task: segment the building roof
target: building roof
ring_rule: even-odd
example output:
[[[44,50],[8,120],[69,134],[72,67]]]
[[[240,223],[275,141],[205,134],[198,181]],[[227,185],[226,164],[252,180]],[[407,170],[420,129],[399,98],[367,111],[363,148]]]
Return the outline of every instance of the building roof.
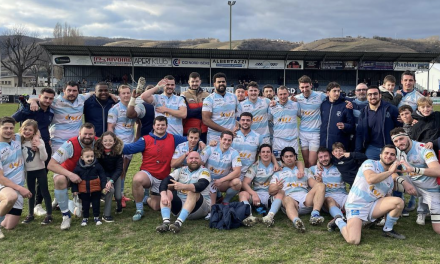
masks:
[[[348,52],[326,51],[272,51],[250,50],[203,49],[175,48],[160,48],[138,47],[108,46],[78,46],[56,45],[46,45],[42,45],[51,55],[74,55],[97,56],[115,56],[138,57],[157,57],[180,58],[210,58],[233,59],[254,59],[277,60],[297,60],[320,61],[380,61],[393,62],[397,61],[404,62],[431,62],[437,59],[440,55],[440,53],[413,53],[391,52]]]

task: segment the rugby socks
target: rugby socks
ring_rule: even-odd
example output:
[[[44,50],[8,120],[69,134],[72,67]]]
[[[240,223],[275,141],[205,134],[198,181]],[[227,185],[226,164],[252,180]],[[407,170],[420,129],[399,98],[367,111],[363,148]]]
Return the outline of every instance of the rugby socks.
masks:
[[[138,210],[143,211],[143,203],[141,202],[137,202],[135,203],[136,205],[136,210]]]
[[[224,198],[223,203],[229,203],[230,201],[239,191],[236,191],[231,188],[228,188],[226,191],[225,197]]]
[[[282,204],[282,200],[280,199],[274,199],[274,200],[271,205],[271,207],[269,213],[272,213],[274,215],[277,213],[280,208]]]
[[[295,217],[292,222],[293,222],[294,225],[296,221],[301,221],[300,218],[296,217]]]
[[[396,217],[393,217],[388,214],[387,213],[385,224],[383,230],[384,231],[390,231],[392,230],[394,225],[397,221],[400,218]]]
[[[250,208],[250,215],[252,215],[252,210],[251,206],[247,200],[242,202],[244,203],[244,204],[249,206]]]
[[[60,209],[63,214],[69,212],[68,203],[68,192],[67,188],[65,189],[59,190],[55,189],[54,191],[55,197],[58,203]]]
[[[177,222],[180,222],[180,225],[185,221],[189,214],[189,212],[185,209],[183,208],[181,211],[177,220]]]
[[[336,206],[334,206],[330,208],[329,211],[330,215],[334,218],[339,215],[340,216],[342,217],[343,215],[342,211]]]
[[[317,217],[320,216],[320,212],[318,210],[314,210],[311,212],[311,216],[313,217]]]
[[[145,188],[144,190],[144,194],[143,201],[141,201],[145,204],[146,204],[149,197],[149,188]]]
[[[339,229],[342,230],[342,228],[343,228],[348,224],[341,218],[337,218],[335,222]]]
[[[161,213],[163,220],[164,223],[170,223],[170,208],[168,207],[162,207],[161,209]]]

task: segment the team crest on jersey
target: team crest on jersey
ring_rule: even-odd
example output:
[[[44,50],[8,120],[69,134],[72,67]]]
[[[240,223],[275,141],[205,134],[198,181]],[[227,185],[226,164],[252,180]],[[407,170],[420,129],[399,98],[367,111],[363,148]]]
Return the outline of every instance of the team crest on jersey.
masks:
[[[341,116],[341,111],[337,111],[336,115],[339,117]]]
[[[386,118],[390,118],[390,113],[388,111],[386,114]]]

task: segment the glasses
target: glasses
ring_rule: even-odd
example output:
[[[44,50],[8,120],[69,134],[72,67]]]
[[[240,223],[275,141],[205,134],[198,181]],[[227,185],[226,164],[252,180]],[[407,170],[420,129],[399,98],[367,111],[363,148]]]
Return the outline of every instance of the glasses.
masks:
[[[380,94],[376,92],[377,93],[368,93],[367,95],[368,97],[377,96]]]
[[[363,91],[364,92],[368,90],[366,89],[357,89],[356,92],[362,92]]]

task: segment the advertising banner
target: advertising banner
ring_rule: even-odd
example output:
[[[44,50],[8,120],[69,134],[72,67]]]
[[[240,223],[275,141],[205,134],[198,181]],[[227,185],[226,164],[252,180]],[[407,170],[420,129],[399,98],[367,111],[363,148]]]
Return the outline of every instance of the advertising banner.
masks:
[[[133,65],[139,67],[171,67],[171,60],[170,58],[156,57],[134,57],[133,60]]]
[[[132,66],[132,61],[130,57],[119,57],[101,56],[91,56],[93,65],[98,66]]]
[[[420,71],[429,70],[429,63],[421,62],[394,62],[394,70],[397,71],[403,71],[407,70],[414,71]]]
[[[284,61],[282,60],[249,60],[249,69],[284,69]]]
[[[248,66],[248,60],[246,59],[212,59],[211,62],[211,67],[214,68],[241,68],[246,69]]]
[[[326,62],[321,62],[321,69],[326,70],[343,70],[345,66],[345,65],[343,61],[324,61]]]
[[[320,67],[320,62],[318,61],[305,61],[304,65],[304,69],[319,69]]]
[[[359,69],[364,70],[387,70],[392,71],[393,69],[393,62],[386,62],[368,61],[363,61],[360,66]]]
[[[347,70],[356,70],[358,67],[358,62],[356,61],[345,61],[344,64],[344,69]]]
[[[302,60],[290,60],[286,61],[286,69],[291,70],[302,70],[304,67],[304,61]]]
[[[173,58],[172,61],[172,67],[177,67],[184,68],[182,67],[189,68],[187,67],[202,68],[209,68],[210,66],[210,61],[209,59],[197,58]]]
[[[81,56],[61,55],[54,55],[53,58],[53,63],[56,65],[93,65],[89,56]]]

